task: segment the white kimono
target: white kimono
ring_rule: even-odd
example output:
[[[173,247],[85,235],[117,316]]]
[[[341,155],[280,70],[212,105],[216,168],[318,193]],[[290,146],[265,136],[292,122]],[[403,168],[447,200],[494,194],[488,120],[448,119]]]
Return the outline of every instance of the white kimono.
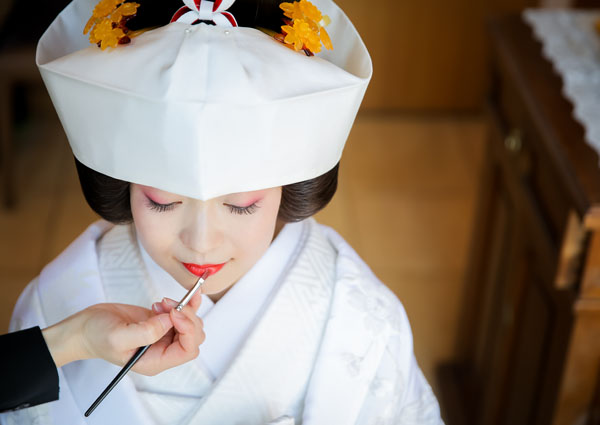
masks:
[[[98,359],[73,362],[59,369],[60,396],[58,401],[14,412],[0,414],[0,424],[112,425],[125,424],[200,424],[204,425],[267,424],[345,425],[354,424],[442,424],[438,404],[414,357],[411,331],[404,309],[393,293],[379,281],[351,247],[332,229],[310,220],[286,225],[257,264],[215,305],[205,296],[199,314],[204,320],[206,340],[197,359],[153,377],[147,377],[130,372],[88,419],[82,415],[121,368]],[[11,331],[35,326],[46,327],[90,305],[102,302],[122,302],[148,307],[165,296],[177,299],[185,292],[168,274],[154,263],[139,244],[132,226],[114,226],[101,221],[92,225],[28,285],[17,303],[10,326]]]

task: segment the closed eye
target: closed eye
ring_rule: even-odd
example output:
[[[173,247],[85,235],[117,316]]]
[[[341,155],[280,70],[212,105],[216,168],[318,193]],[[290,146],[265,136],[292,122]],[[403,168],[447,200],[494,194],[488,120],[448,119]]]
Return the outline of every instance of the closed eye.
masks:
[[[179,202],[174,202],[167,204],[161,204],[156,202],[149,198],[147,198],[148,202],[148,207],[152,210],[159,212],[164,212],[172,210],[176,204],[181,203]]]
[[[254,203],[246,207],[241,207],[228,204],[223,204],[229,207],[231,213],[242,215],[246,215],[253,214],[257,208],[259,208],[256,203]]]

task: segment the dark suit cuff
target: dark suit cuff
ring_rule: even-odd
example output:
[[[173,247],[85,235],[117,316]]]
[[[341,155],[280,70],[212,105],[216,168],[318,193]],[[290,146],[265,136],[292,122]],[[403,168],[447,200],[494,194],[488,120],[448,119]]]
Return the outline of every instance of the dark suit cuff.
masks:
[[[3,378],[0,387],[0,411],[15,410],[57,400],[59,391],[59,382],[57,369],[39,327],[32,328],[0,336],[0,374]]]

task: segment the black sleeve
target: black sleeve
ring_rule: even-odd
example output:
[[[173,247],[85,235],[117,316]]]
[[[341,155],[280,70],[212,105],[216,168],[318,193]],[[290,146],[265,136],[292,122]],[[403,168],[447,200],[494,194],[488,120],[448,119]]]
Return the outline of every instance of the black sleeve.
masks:
[[[0,336],[0,411],[14,410],[52,401],[57,400],[59,390],[57,369],[39,327],[32,328]]]

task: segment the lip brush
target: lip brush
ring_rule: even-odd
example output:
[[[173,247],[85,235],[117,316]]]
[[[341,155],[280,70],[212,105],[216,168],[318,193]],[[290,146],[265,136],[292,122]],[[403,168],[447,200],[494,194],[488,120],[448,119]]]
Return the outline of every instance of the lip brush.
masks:
[[[144,354],[152,344],[150,344],[139,348],[129,361],[126,363],[120,371],[89,408],[85,413],[85,418],[89,416],[120,381]],[[198,279],[196,283],[187,293],[175,308],[177,311],[181,311],[206,280],[210,273],[207,269],[204,274]]]

